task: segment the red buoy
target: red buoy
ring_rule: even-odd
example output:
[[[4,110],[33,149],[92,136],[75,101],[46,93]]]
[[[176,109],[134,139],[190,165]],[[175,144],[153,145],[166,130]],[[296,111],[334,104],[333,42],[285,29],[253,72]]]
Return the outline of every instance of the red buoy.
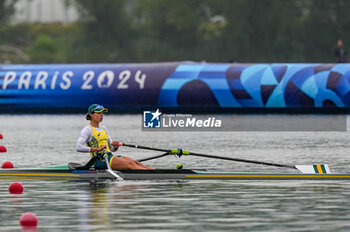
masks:
[[[7,150],[5,146],[1,145],[0,146],[0,152],[6,152]]]
[[[0,132],[0,139],[3,139],[3,136]]]
[[[36,227],[38,224],[38,220],[35,214],[30,212],[29,212],[22,214],[22,215],[20,219],[20,225],[26,227]]]
[[[9,192],[12,194],[22,194],[23,192],[23,187],[21,183],[18,182],[14,182],[10,184],[9,188]]]
[[[14,166],[11,162],[7,161],[3,163],[2,166],[3,169],[7,169],[14,168]]]

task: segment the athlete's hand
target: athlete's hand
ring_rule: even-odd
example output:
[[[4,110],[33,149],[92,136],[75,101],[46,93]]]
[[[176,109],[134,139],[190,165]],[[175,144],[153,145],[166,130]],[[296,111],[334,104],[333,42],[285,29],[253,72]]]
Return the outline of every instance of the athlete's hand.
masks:
[[[101,151],[107,148],[107,146],[106,145],[102,145],[98,148],[101,149],[98,151]]]
[[[111,145],[113,146],[115,151],[119,148],[119,142],[117,141],[112,141]]]
[[[105,145],[101,145],[100,147],[96,148],[92,147],[91,150],[92,152],[101,151],[106,148],[108,147]]]

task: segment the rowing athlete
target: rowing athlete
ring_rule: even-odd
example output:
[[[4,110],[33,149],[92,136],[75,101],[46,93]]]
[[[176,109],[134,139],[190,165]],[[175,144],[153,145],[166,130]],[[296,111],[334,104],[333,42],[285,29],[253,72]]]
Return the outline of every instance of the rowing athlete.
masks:
[[[106,127],[100,125],[103,119],[104,112],[108,112],[108,109],[102,106],[97,104],[93,104],[88,108],[88,112],[86,115],[86,119],[90,121],[89,125],[83,128],[77,141],[76,150],[79,152],[91,153],[91,156],[97,155],[97,153],[105,151],[108,156],[109,164],[112,169],[154,169],[126,156],[113,156],[112,152],[117,151],[119,146],[119,141],[112,141],[110,136]],[[106,163],[102,160],[95,161],[94,167],[97,169],[106,169],[107,167]]]

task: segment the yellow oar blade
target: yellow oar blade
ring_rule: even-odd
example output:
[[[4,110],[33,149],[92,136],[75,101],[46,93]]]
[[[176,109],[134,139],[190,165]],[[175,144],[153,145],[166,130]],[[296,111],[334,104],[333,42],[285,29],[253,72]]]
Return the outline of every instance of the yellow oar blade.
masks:
[[[295,168],[296,168],[303,173],[323,174],[327,174],[331,173],[329,168],[328,164],[319,164],[315,165],[296,165]]]

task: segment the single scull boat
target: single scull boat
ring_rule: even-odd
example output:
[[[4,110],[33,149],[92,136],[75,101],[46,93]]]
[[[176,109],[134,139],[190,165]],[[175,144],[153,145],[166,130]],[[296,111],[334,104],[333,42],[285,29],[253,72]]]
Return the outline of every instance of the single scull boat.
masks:
[[[342,174],[327,174],[283,173],[265,173],[243,172],[229,172],[211,171],[195,169],[157,169],[155,170],[114,170],[115,173],[125,180],[204,180],[212,179],[233,180],[350,180],[350,173]],[[38,168],[28,168],[0,169],[0,179],[16,179],[18,178],[23,179],[27,178],[34,179],[59,179],[82,180],[92,180],[117,179],[104,169],[92,169],[82,170],[70,168],[71,165],[61,165],[57,166]]]
[[[331,173],[327,164],[307,165],[290,165],[244,159],[218,156],[190,152],[179,149],[172,149],[170,150],[129,144],[120,143],[120,146],[125,146],[135,148],[166,152],[163,154],[139,160],[140,161],[146,161],[170,155],[175,155],[179,157],[187,155],[233,161],[250,163],[278,167],[288,168],[300,171],[302,173],[270,173],[248,172],[233,172],[211,171],[200,169],[166,169],[144,170],[111,170],[108,160],[103,153],[93,157],[87,164],[83,165],[72,163],[65,165],[37,168],[24,168],[0,169],[0,179],[9,178],[7,179],[24,178],[55,179],[86,180],[104,180],[108,179],[127,180],[206,180],[210,179],[233,180],[350,180],[350,173]],[[107,169],[95,169],[92,167],[96,159],[105,159],[107,167]]]

